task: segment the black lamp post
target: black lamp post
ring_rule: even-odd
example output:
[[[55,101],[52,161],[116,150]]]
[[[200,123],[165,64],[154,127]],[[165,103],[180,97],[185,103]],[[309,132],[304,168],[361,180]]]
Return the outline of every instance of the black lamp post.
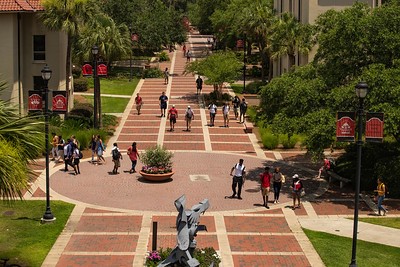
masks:
[[[243,71],[243,89],[242,93],[245,93],[246,85],[246,42],[247,44],[246,32],[244,32],[244,36],[243,45],[244,53],[243,64],[244,62]]]
[[[49,132],[49,123],[48,100],[48,81],[50,80],[52,73],[51,69],[46,65],[41,71],[43,82],[44,80],[45,100],[45,109],[44,113],[45,117],[45,145],[46,155],[45,159],[46,169],[46,210],[43,216],[42,221],[45,222],[51,222],[55,220],[56,219],[52,213],[51,211],[50,204],[50,196],[49,173],[49,136],[48,138]]]
[[[355,204],[354,213],[353,229],[352,252],[352,257],[351,262],[349,266],[352,267],[357,267],[356,259],[358,222],[359,197],[360,191],[361,162],[362,147],[363,143],[362,137],[363,133],[363,125],[362,118],[364,114],[364,100],[368,92],[368,85],[364,82],[359,82],[355,87],[355,91],[357,96],[359,100],[359,104],[357,113],[359,118],[357,118],[358,122],[357,143],[357,157],[356,180]]]
[[[94,128],[98,129],[99,128],[98,119],[98,100],[99,96],[98,85],[98,80],[97,65],[98,61],[97,57],[99,50],[98,46],[96,45],[92,47],[92,51],[94,68],[93,76],[94,80],[94,116],[93,114],[94,120]]]
[[[129,26],[129,30],[131,43],[130,54],[130,77],[129,81],[132,81],[133,74],[132,65],[132,61],[133,47],[132,32],[132,26]]]

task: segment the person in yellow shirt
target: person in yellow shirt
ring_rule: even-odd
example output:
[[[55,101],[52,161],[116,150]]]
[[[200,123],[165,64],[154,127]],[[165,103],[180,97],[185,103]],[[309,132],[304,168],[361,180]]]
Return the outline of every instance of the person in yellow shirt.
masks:
[[[385,209],[382,205],[383,201],[385,197],[386,190],[385,185],[383,182],[382,178],[378,178],[377,183],[378,183],[377,190],[374,191],[377,192],[378,202],[378,212],[379,216],[383,215],[384,216],[386,215],[387,209]],[[381,209],[383,212],[383,214],[381,214]]]

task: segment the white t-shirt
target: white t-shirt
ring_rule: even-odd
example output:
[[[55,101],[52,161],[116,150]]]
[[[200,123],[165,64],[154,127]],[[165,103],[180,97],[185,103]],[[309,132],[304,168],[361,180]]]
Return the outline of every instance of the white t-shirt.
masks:
[[[211,114],[217,113],[216,112],[216,110],[217,108],[215,104],[210,104],[208,108],[209,109]]]
[[[234,176],[240,177],[243,176],[243,173],[245,169],[245,167],[242,163],[242,165],[236,164],[234,168]]]
[[[224,116],[225,115],[229,114],[230,109],[229,105],[223,106],[223,110],[222,108],[223,111]]]

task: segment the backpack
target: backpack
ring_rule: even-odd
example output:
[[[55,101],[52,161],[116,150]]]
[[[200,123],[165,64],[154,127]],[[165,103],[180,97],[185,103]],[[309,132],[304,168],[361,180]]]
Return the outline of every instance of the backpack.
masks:
[[[193,114],[193,111],[191,110],[187,110],[186,115],[187,118],[192,118]]]
[[[246,110],[247,108],[247,103],[246,102],[242,102],[241,105],[240,104],[242,110]]]
[[[83,157],[83,155],[81,151],[79,151],[79,159],[82,159]]]
[[[333,170],[336,165],[334,159],[330,158],[329,158],[329,162],[330,166],[329,170]]]
[[[118,149],[113,149],[112,152],[112,156],[113,160],[118,160],[120,157],[120,151],[119,153]]]
[[[388,195],[389,194],[389,190],[387,185],[385,184],[384,183],[385,189],[385,195]]]

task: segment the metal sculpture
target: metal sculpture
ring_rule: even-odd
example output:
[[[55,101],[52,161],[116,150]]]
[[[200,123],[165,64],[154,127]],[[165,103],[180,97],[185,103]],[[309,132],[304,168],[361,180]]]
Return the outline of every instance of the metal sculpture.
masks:
[[[195,205],[189,210],[185,210],[186,197],[187,196],[183,195],[176,200],[175,200],[174,204],[178,212],[176,224],[177,232],[177,245],[172,251],[170,255],[163,261],[157,267],[173,266],[173,264],[178,263],[182,264],[183,266],[196,267],[200,265],[199,261],[193,257],[193,253],[196,247],[197,243],[194,237],[196,237],[198,231],[207,230],[206,225],[199,225],[199,221],[200,215],[206,211],[209,207],[209,202],[207,198]]]

